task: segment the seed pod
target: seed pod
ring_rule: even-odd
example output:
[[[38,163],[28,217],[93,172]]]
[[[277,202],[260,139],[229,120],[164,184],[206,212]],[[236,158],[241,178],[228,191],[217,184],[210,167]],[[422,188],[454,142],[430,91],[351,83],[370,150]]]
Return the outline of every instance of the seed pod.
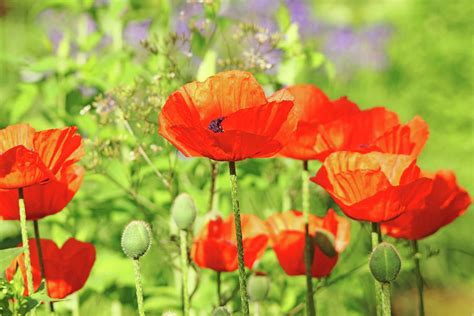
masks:
[[[326,230],[321,228],[317,228],[316,230],[315,239],[314,237],[315,241],[316,244],[326,256],[330,257],[334,257],[338,254],[335,248],[335,240],[334,235],[330,232]]]
[[[131,221],[125,228],[122,234],[121,244],[123,251],[128,257],[133,259],[137,259],[146,254],[149,249],[151,245],[152,239],[152,233],[149,224],[143,221]]]
[[[396,279],[398,275],[401,268],[401,259],[399,254],[395,247],[391,244],[383,242],[373,250],[371,255],[369,259],[369,267],[372,274],[377,281],[382,282],[390,282]]]
[[[231,316],[231,313],[225,307],[221,306],[214,309],[212,313],[212,316]]]
[[[190,195],[185,193],[182,193],[177,196],[174,201],[171,210],[173,218],[178,228],[184,230],[188,229],[193,223],[196,217],[197,212],[196,207],[194,201]]]
[[[249,277],[247,286],[249,298],[253,301],[263,301],[267,297],[270,287],[270,281],[269,277],[265,274],[261,273],[257,273],[252,275]]]

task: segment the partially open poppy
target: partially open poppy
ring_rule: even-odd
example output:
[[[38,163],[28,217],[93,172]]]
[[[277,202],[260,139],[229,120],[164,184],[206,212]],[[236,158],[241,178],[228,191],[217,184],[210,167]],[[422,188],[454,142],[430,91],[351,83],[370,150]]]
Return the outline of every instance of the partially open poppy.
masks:
[[[0,132],[0,151],[8,150],[0,155],[0,205],[0,219],[7,220],[19,220],[18,202],[19,194],[17,188],[23,188],[23,194],[25,202],[26,215],[28,220],[36,220],[61,211],[69,202],[78,190],[82,182],[84,174],[84,169],[76,163],[83,156],[82,141],[76,127],[71,127],[63,129],[55,129],[37,132],[29,126],[21,124],[8,127]],[[14,152],[18,155],[8,154]]]
[[[303,214],[299,211],[288,211],[281,213],[277,213],[269,217],[266,222],[269,228],[271,244],[279,262],[286,274],[293,276],[300,275],[305,275],[304,248],[305,250],[305,223]],[[319,234],[326,234],[325,238],[329,237],[331,244],[335,251],[334,253],[330,253],[315,241],[314,244],[314,252],[312,266],[312,276],[317,278],[329,275],[336,264],[338,259],[338,254],[343,251],[349,242],[350,226],[348,221],[344,218],[337,215],[331,208],[324,218],[319,218],[313,215],[309,214],[309,234],[314,241]]]
[[[329,193],[347,216],[357,220],[373,222],[384,222],[395,218],[404,212],[420,208],[424,204],[424,200],[431,190],[433,180],[422,176],[419,169],[416,165],[416,158],[406,155],[399,155],[376,152],[360,153],[342,151],[333,153],[327,157],[318,173],[311,180],[320,185]]]
[[[194,241],[191,252],[192,259],[197,265],[201,267],[223,272],[236,270],[238,266],[237,253],[237,247],[235,233],[234,216],[229,216],[227,220],[223,221],[221,216],[209,221]],[[248,214],[242,214],[241,217],[245,266],[251,270],[256,260],[264,254],[268,241],[268,235],[267,228],[264,222],[254,215]]]
[[[294,112],[297,117],[298,121],[296,130],[292,133],[291,140],[283,148],[280,154],[286,157],[302,160],[310,160],[319,158],[319,153],[315,148],[318,131],[318,126],[325,124],[351,114],[357,113],[360,111],[356,104],[352,103],[346,97],[333,101],[329,100],[322,90],[313,85],[307,84],[298,84],[284,89],[291,93],[295,99],[295,107]]]
[[[399,154],[418,156],[423,148],[428,138],[429,133],[427,123],[420,117],[416,116],[411,121],[406,124],[400,123],[397,114],[382,107],[377,107],[340,117],[325,124],[320,124],[318,127],[317,137],[315,142],[314,151],[318,153],[318,159],[323,160],[331,153],[337,151],[346,151],[363,152],[378,151],[386,153]]]
[[[275,94],[272,98],[267,99],[262,88],[250,73],[242,71],[226,71],[213,76],[202,82],[194,82],[187,84],[172,94],[166,102],[159,116],[159,133],[169,141],[186,156],[201,156],[222,161],[237,161],[249,158],[261,158],[270,157],[278,153],[289,138],[296,125],[296,120],[291,113],[293,106],[293,97],[285,92]]]
[[[82,140],[75,127],[71,127],[63,129],[54,129],[37,132],[30,126],[26,124],[19,124],[10,126],[4,129],[0,130],[0,189],[17,189],[40,183],[45,182],[54,177],[61,172],[64,167],[72,164],[80,159],[83,153],[81,147]]]
[[[434,178],[433,185],[430,193],[426,198],[426,203],[420,208],[405,212],[394,220],[382,224],[382,230],[389,235],[395,238],[400,238],[412,240],[416,240],[421,239],[433,234],[442,227],[447,225],[463,214],[471,203],[471,199],[468,193],[461,187],[457,184],[454,172],[442,170],[433,175],[428,176]]]
[[[40,240],[44,262],[45,276],[49,297],[57,299],[61,299],[81,289],[84,285],[88,278],[96,258],[96,254],[95,247],[91,244],[71,238],[60,248],[51,240],[43,239]],[[37,291],[40,286],[42,280],[37,246],[35,239],[30,239],[29,244],[31,255],[32,272],[35,291]],[[12,279],[18,267],[23,275],[26,283],[26,272],[24,260],[24,254],[15,259],[6,271],[6,276],[8,280]],[[25,295],[27,293],[25,288]]]

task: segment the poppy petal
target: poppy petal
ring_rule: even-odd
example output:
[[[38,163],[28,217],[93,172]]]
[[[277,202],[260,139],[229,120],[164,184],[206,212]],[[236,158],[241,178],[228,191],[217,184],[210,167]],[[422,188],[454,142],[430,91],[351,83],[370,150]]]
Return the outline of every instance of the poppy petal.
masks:
[[[225,240],[211,239],[199,240],[193,243],[192,256],[193,260],[198,266],[222,272],[228,272],[235,271],[238,265],[237,258],[237,247],[233,244]]]
[[[80,135],[76,133],[77,131],[77,127],[69,127],[62,129],[54,129],[37,132],[34,137],[33,141],[35,150],[39,155],[45,165],[53,174],[57,174],[61,168],[62,165],[66,163],[73,163],[78,161],[83,157],[84,153],[82,147],[82,139]]]
[[[0,155],[0,188],[5,189],[17,189],[46,181],[52,176],[49,170],[45,166],[37,153],[30,150],[21,145],[8,150]]]

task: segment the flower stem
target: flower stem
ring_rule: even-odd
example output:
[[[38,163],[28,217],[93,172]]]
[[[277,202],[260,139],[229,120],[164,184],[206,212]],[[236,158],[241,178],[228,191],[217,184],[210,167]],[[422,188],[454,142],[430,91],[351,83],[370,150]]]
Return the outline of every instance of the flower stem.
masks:
[[[313,256],[312,251],[311,238],[309,232],[309,211],[310,207],[309,190],[309,182],[308,161],[303,161],[302,182],[302,205],[305,222],[305,242],[304,257],[305,265],[306,285],[307,289],[306,294],[306,308],[308,316],[316,316],[315,301],[313,294],[312,273],[312,266]]]
[[[241,221],[240,214],[240,209],[238,197],[238,191],[236,169],[234,161],[229,161],[229,170],[231,185],[231,192],[235,225],[237,245],[238,255],[238,261],[239,279],[241,299],[242,309],[242,314],[245,316],[249,316],[249,307],[247,289],[245,269],[244,260],[244,253],[242,235]]]
[[[221,285],[221,272],[219,271],[217,271],[217,292],[218,302],[218,306],[222,306],[222,302]]]
[[[33,222],[34,226],[34,231],[36,244],[37,246],[39,261],[42,280],[42,282],[44,282],[46,293],[49,297],[47,282],[46,279],[44,263],[44,259],[41,244],[41,240],[39,228],[39,224],[38,220],[34,220]],[[50,301],[49,306],[50,312],[54,314],[54,306],[52,301]]]
[[[421,272],[419,254],[418,244],[417,240],[412,240],[414,241],[411,241],[413,252],[413,256],[415,264],[415,270],[417,286],[418,290],[419,302],[419,316],[423,316],[425,315],[424,306],[424,283],[423,278]]]
[[[376,303],[376,312],[378,316],[380,316],[382,312],[381,307],[382,303],[382,299],[381,295],[382,289],[381,285],[378,281],[374,279]],[[372,222],[374,223],[371,223],[372,230],[371,235],[372,251],[376,248],[380,241],[380,235],[379,230],[380,232],[379,224]]]
[[[189,292],[188,287],[188,264],[187,241],[187,234],[185,230],[180,230],[180,246],[181,262],[182,282],[184,310],[184,316],[188,316],[190,312]]]
[[[382,300],[381,298],[382,306],[382,315],[385,316],[391,316],[391,296],[390,298],[391,292],[391,286],[390,282],[383,282],[385,283],[380,283],[381,287],[382,296],[381,294]]]
[[[25,264],[26,268],[27,290],[28,295],[33,295],[34,291],[32,272],[29,243],[27,227],[25,206],[23,193],[23,189],[21,187],[19,190],[19,210],[21,230],[22,240],[24,251]]]
[[[143,316],[145,315],[144,311],[143,294],[141,278],[140,265],[139,259],[133,259],[133,263],[134,267],[135,277],[136,293],[139,312],[139,316]]]

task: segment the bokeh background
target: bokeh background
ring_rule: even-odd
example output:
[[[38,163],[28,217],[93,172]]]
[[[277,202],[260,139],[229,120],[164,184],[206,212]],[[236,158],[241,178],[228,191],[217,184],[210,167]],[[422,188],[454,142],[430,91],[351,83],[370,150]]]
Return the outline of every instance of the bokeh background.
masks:
[[[64,211],[41,221],[42,235],[61,243],[71,236],[94,243],[97,248],[97,260],[89,281],[80,293],[56,305],[60,315],[136,315],[132,265],[120,250],[120,234],[125,224],[134,219],[144,219],[153,224],[154,242],[151,253],[143,259],[146,311],[153,316],[168,311],[180,313],[180,278],[176,269],[178,252],[176,229],[169,216],[172,199],[178,192],[189,192],[195,199],[201,212],[194,229],[200,228],[210,214],[218,211],[225,215],[230,213],[230,189],[225,165],[218,165],[216,200],[209,206],[211,164],[206,159],[186,159],[157,135],[157,114],[169,94],[180,85],[225,69],[244,69],[253,71],[268,93],[292,83],[309,82],[318,85],[332,98],[346,95],[363,108],[381,105],[397,112],[404,122],[420,114],[430,126],[430,138],[419,160],[421,167],[428,170],[449,169],[456,171],[459,183],[473,194],[474,119],[473,4],[470,0],[447,1],[435,0],[330,1],[276,0],[243,1],[99,0],[0,0],[0,128],[19,122],[28,122],[38,129],[77,125],[85,140],[87,155],[83,162],[88,170],[86,180],[76,197]],[[474,254],[473,209],[420,244],[423,255],[422,268],[426,284],[427,315],[472,315],[474,311]],[[320,315],[374,315],[372,280],[365,263],[369,250],[367,227],[353,222],[351,244],[341,257],[331,277],[318,283],[317,303]],[[280,158],[238,163],[242,211],[266,218],[271,213],[300,207],[300,163]],[[272,251],[268,250],[255,269],[269,272],[273,283],[269,299],[262,306],[265,315],[300,315],[304,292],[304,277],[285,277]],[[396,241],[404,258],[402,272],[394,286],[394,315],[416,315],[415,284],[408,243]],[[191,302],[196,315],[208,315],[215,303],[215,272],[203,270],[192,274],[191,288],[198,287]],[[16,222],[0,222],[0,249],[19,243],[19,227]],[[322,193],[312,186],[312,212],[323,216],[327,208]],[[224,274],[224,291],[231,292],[238,282],[236,273]],[[155,169],[172,183],[171,189],[164,186]],[[229,304],[237,309],[240,300],[237,295]],[[318,163],[310,163],[311,174],[316,172]],[[142,151],[151,159],[151,165],[144,159]]]

